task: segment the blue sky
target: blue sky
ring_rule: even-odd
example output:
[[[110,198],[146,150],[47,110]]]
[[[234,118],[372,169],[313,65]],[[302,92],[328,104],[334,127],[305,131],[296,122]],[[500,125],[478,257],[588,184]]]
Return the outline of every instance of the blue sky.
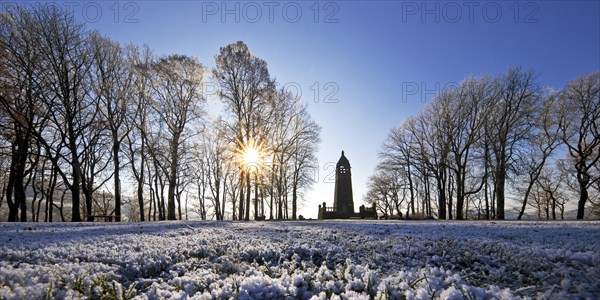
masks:
[[[159,54],[177,53],[196,56],[208,67],[214,67],[214,57],[221,47],[239,40],[244,41],[255,55],[267,61],[271,75],[281,83],[299,87],[313,117],[322,127],[322,144],[318,155],[320,167],[318,181],[306,195],[305,207],[299,212],[306,217],[316,217],[318,204],[324,202],[333,205],[333,183],[324,182],[334,169],[328,163],[336,163],[343,149],[352,166],[355,208],[361,205],[367,179],[377,164],[377,153],[389,130],[407,117],[418,113],[439,89],[473,75],[504,73],[512,65],[537,70],[541,84],[556,88],[562,87],[568,80],[600,69],[600,1],[291,1],[287,2],[189,1],[95,1],[71,1],[57,4],[71,7],[77,18],[88,26],[122,42],[146,43]],[[324,103],[328,100],[336,99],[338,103]],[[319,99],[313,95],[318,86]]]

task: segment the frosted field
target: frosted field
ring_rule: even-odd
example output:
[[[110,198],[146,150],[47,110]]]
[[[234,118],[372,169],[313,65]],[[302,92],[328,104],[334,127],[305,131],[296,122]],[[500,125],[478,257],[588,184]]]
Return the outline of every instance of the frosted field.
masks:
[[[0,224],[0,299],[87,298],[192,299],[372,299],[443,299],[580,298],[598,299],[600,295],[600,222],[495,222],[308,221],[304,222],[179,222],[104,224]]]

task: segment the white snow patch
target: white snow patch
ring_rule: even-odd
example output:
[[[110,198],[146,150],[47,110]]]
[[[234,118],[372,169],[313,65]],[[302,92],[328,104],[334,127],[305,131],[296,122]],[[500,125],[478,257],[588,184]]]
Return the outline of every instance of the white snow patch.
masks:
[[[42,223],[0,224],[0,299],[76,298],[171,299],[430,299],[596,298],[600,295],[600,222],[454,222],[442,221],[420,222],[396,221],[308,221],[304,222],[172,222],[105,224],[46,224]]]

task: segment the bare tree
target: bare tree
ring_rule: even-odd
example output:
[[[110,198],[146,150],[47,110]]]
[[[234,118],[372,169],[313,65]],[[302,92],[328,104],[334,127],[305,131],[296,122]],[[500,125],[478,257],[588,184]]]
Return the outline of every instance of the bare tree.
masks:
[[[271,79],[265,61],[252,55],[246,45],[242,42],[237,42],[221,48],[219,53],[216,57],[216,67],[212,72],[220,87],[219,95],[233,118],[230,128],[232,133],[235,137],[235,142],[244,147],[253,140],[260,139],[260,128],[256,121],[260,118],[260,114],[273,88],[274,84]],[[240,189],[239,219],[245,213],[245,219],[249,221],[250,211],[250,174],[246,172],[241,178],[245,184],[246,204],[242,205],[242,199],[244,195],[244,190]],[[243,168],[239,171],[244,172]]]
[[[214,210],[216,220],[224,220],[224,210],[223,208],[224,200],[221,200],[225,195],[224,189],[226,184],[225,176],[227,175],[228,154],[228,149],[230,145],[226,136],[226,126],[220,118],[213,122],[212,130],[205,131],[202,144],[203,148],[202,154],[203,154],[204,167],[207,168],[207,181],[211,194],[211,199]]]
[[[485,77],[481,78],[474,78],[463,81],[456,90],[448,90],[438,96],[434,101],[440,101],[442,124],[445,124],[444,131],[448,137],[450,154],[452,159],[447,165],[454,173],[456,188],[456,219],[460,220],[464,219],[466,197],[479,192],[482,189],[484,182],[483,178],[487,175],[480,176],[480,183],[472,189],[468,189],[467,186],[469,172],[477,162],[477,158],[474,154],[477,141],[481,135],[480,132],[483,125],[487,118],[484,107],[489,98],[493,96],[490,80]]]
[[[568,199],[563,186],[567,175],[564,169],[544,167],[536,179],[534,186],[530,192],[534,203],[528,203],[528,205],[533,206],[537,211],[538,219],[557,220],[557,208],[560,213],[560,219],[564,219],[565,205],[567,203]]]
[[[533,71],[524,71],[519,68],[513,68],[497,80],[498,96],[490,99],[489,106],[491,110],[488,114],[486,125],[486,131],[494,161],[493,170],[496,198],[496,219],[505,219],[505,195],[506,181],[516,154],[518,150],[530,132],[532,125],[531,118],[534,105],[540,98],[540,90],[535,81],[535,75]]]
[[[432,174],[436,182],[438,214],[438,219],[446,219],[446,210],[448,198],[447,193],[447,168],[450,145],[449,136],[442,133],[442,125],[441,118],[436,117],[440,111],[433,105],[427,107],[420,116],[417,117],[413,133],[418,149],[418,159],[425,172]]]
[[[152,64],[150,72],[151,99],[150,106],[154,112],[156,122],[164,125],[164,138],[168,146],[166,153],[166,165],[162,166],[168,179],[167,214],[167,219],[172,220],[176,219],[175,208],[175,194],[182,155],[184,154],[183,145],[187,140],[197,134],[196,129],[191,127],[192,123],[199,120],[203,112],[201,105],[205,100],[201,92],[201,88],[204,68],[197,59],[181,55],[171,55],[161,58]]]
[[[48,112],[49,124],[42,130],[32,130],[31,133],[44,148],[46,154],[50,159],[70,191],[72,203],[71,221],[81,221],[80,207],[81,169],[81,164],[79,155],[82,151],[81,139],[88,127],[94,121],[96,114],[92,104],[86,92],[89,65],[88,52],[88,46],[85,32],[80,24],[76,24],[70,15],[52,6],[40,6],[37,10],[29,11],[18,7],[12,19],[20,21],[12,24],[18,24],[18,35],[24,35],[35,41],[35,55],[28,58],[30,64],[34,64],[40,67],[30,79],[35,79],[34,83],[43,88],[44,92],[38,94],[42,99],[43,104],[37,106],[40,110]],[[21,185],[19,180],[17,175],[17,185]],[[69,167],[69,171],[65,171],[65,167]],[[22,193],[18,198],[24,197]]]
[[[20,211],[20,221],[27,221],[25,191],[26,187],[25,180],[27,176],[33,169],[27,163],[35,132],[40,130],[45,121],[45,113],[40,108],[41,87],[38,81],[38,77],[43,58],[40,52],[39,41],[35,35],[38,23],[29,12],[21,8],[17,9],[9,15],[0,15],[0,48],[3,49],[3,54],[0,58],[1,71],[0,76],[0,106],[4,119],[2,123],[3,138],[10,142],[10,153],[11,161],[8,174],[8,178],[4,192],[9,210],[8,221],[18,221]]]
[[[283,218],[284,202],[285,194],[287,191],[284,182],[288,174],[290,164],[291,154],[295,145],[295,138],[298,134],[293,132],[293,129],[297,114],[297,103],[292,95],[283,90],[278,90],[274,96],[275,101],[270,102],[271,106],[270,110],[273,114],[271,117],[271,123],[268,124],[269,128],[266,130],[270,144],[271,163],[268,177],[269,187],[268,191],[270,199],[268,205],[270,209],[269,219],[279,219]]]
[[[579,191],[579,199],[577,207],[577,219],[583,219],[585,215],[585,207],[588,201],[589,197],[588,189],[600,180],[600,176],[593,176],[591,171],[597,165],[600,158],[600,134],[599,130],[600,126],[600,71],[597,71],[587,76],[581,76],[574,80],[568,83],[561,95],[562,105],[557,105],[557,111],[559,115],[559,124],[562,142],[567,146],[569,155],[575,167],[577,180]]]
[[[523,200],[521,208],[517,219],[521,219],[525,211],[529,196],[548,160],[556,148],[560,145],[559,130],[557,119],[555,116],[554,111],[558,101],[560,101],[556,94],[552,94],[545,97],[544,103],[540,105],[539,112],[535,116],[535,120],[534,125],[531,129],[531,134],[527,141],[527,146],[523,154],[519,156],[520,163],[527,177]]]
[[[53,209],[58,209],[61,219],[82,220],[81,209],[90,221],[96,212],[112,214],[120,221],[123,202],[122,177],[131,174],[137,184],[137,196],[140,220],[151,219],[182,219],[184,203],[187,219],[187,200],[197,186],[199,201],[205,201],[201,215],[207,217],[212,209],[217,220],[225,219],[227,207],[236,211],[230,217],[249,220],[252,209],[256,220],[265,216],[266,197],[271,197],[271,216],[277,210],[276,217],[296,219],[303,192],[313,181],[320,127],[312,120],[305,105],[283,90],[277,91],[264,61],[252,55],[244,43],[239,42],[223,47],[216,58],[217,66],[212,72],[220,86],[220,95],[231,118],[215,132],[206,134],[201,155],[194,157],[192,138],[203,130],[202,87],[204,68],[196,59],[181,55],[172,55],[155,59],[148,49],[135,46],[124,47],[99,33],[87,31],[68,14],[52,6],[41,6],[28,10],[17,8],[13,13],[0,16],[0,45],[4,51],[0,59],[0,112],[3,148],[3,158],[10,157],[9,176],[2,184],[3,196],[0,203],[8,202],[10,220],[27,220],[26,189],[31,185],[34,202],[30,210],[34,220],[39,220],[44,197],[46,220],[52,221]],[[262,158],[274,162],[253,173],[239,163],[242,150],[250,146],[258,147]],[[128,201],[130,215],[135,210]],[[250,204],[254,194],[254,209]]]
[[[413,175],[417,173],[415,169],[415,163],[417,159],[418,145],[414,134],[416,122],[416,118],[410,118],[402,122],[400,126],[391,130],[387,139],[382,148],[380,155],[386,165],[393,166],[404,174],[407,181],[407,188],[410,194],[410,200],[406,212],[406,218],[409,218],[409,208],[411,213],[415,214],[416,187]]]
[[[383,218],[390,218],[392,217],[401,218],[402,214],[401,210],[406,199],[406,189],[401,181],[402,177],[402,174],[397,174],[398,170],[386,164],[379,164],[377,168],[377,173],[370,177],[368,183],[368,190],[364,198],[364,202],[371,204],[375,203],[379,215]]]
[[[407,119],[391,131],[381,150],[379,172],[370,179],[370,187],[365,199],[370,202],[381,201],[380,211],[385,214],[391,211],[391,202],[387,187],[389,183],[382,184],[383,171],[390,168],[398,172],[395,176],[401,178],[402,190],[410,191],[410,200],[407,204],[407,213],[423,213],[432,216],[432,198],[437,198],[438,219],[452,218],[455,210],[457,219],[465,219],[474,204],[480,218],[483,211],[486,219],[493,218],[504,219],[505,193],[506,185],[515,183],[511,175],[526,177],[521,191],[524,195],[520,210],[520,219],[529,203],[528,198],[533,197],[536,208],[544,207],[547,217],[555,219],[559,208],[563,217],[565,201],[564,188],[575,190],[581,195],[578,207],[578,218],[584,218],[583,211],[587,202],[595,203],[596,194],[590,196],[588,190],[595,191],[600,187],[600,143],[598,135],[598,121],[600,117],[600,71],[574,80],[562,91],[544,96],[534,77],[534,72],[513,68],[503,75],[493,78],[483,77],[467,79],[454,88],[444,90],[416,117]],[[570,173],[575,180],[550,174],[546,162],[561,143],[567,144],[569,158],[562,163],[562,173]],[[558,179],[565,184],[554,184]]]
[[[125,135],[127,148],[126,154],[131,173],[136,181],[136,189],[137,199],[141,221],[146,221],[144,210],[145,206],[144,195],[144,186],[146,183],[147,155],[147,134],[149,130],[148,118],[149,102],[149,84],[147,72],[150,64],[153,58],[150,50],[147,46],[141,47],[130,44],[127,48],[128,58],[127,62],[132,69],[133,75],[131,103],[136,108],[131,110],[125,116],[127,119],[124,124],[129,124],[129,130],[127,135]],[[150,219],[150,211],[147,218]],[[153,208],[150,204],[149,209]]]
[[[102,123],[110,134],[113,177],[115,208],[115,218],[117,222],[121,220],[121,199],[122,195],[121,188],[121,146],[131,128],[127,117],[131,109],[129,102],[133,95],[134,75],[132,65],[128,59],[126,50],[118,43],[95,32],[90,35],[93,67],[92,85],[94,93],[98,99]]]
[[[90,65],[89,49],[85,33],[82,26],[74,23],[71,16],[48,5],[47,8],[34,11],[35,16],[39,21],[38,33],[36,37],[40,39],[42,53],[47,61],[48,67],[41,75],[42,84],[51,92],[44,95],[45,107],[50,113],[51,128],[55,130],[59,138],[59,144],[64,142],[66,152],[57,151],[60,146],[45,139],[42,135],[38,135],[54,164],[59,165],[63,162],[70,167],[68,172],[59,167],[58,171],[69,190],[72,204],[71,221],[82,221],[80,210],[80,201],[81,179],[82,175],[80,154],[82,150],[82,139],[88,128],[94,121],[97,115],[96,104],[87,94],[88,73]]]
[[[292,155],[292,176],[291,180],[292,186],[292,220],[297,220],[298,198],[299,192],[304,188],[309,188],[313,181],[312,171],[318,167],[316,154],[320,140],[320,126],[312,120],[306,110],[306,106],[299,107],[299,112],[294,119],[293,131],[294,143],[295,144]]]
[[[81,165],[81,187],[85,200],[85,210],[87,217],[87,221],[94,221],[94,198],[97,194],[96,192],[107,182],[111,179],[112,175],[107,175],[107,170],[110,165],[110,151],[109,140],[101,120],[99,119],[88,127],[87,134],[81,138],[82,151],[80,155]],[[107,216],[110,212],[102,213]]]

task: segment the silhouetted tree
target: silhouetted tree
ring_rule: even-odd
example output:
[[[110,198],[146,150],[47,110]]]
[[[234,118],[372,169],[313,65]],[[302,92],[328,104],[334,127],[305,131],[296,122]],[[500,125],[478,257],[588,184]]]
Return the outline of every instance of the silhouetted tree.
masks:
[[[531,133],[527,141],[527,145],[524,150],[524,154],[519,157],[519,163],[527,177],[522,206],[517,219],[522,219],[528,200],[529,194],[536,183],[548,159],[560,144],[558,123],[555,115],[554,110],[560,100],[554,93],[545,97],[544,102],[539,104],[539,109],[534,114],[534,124],[531,129]]]
[[[557,110],[562,141],[567,147],[570,158],[575,167],[579,193],[579,198],[577,208],[577,219],[583,219],[585,214],[585,207],[589,197],[588,189],[600,180],[600,176],[592,173],[600,158],[600,116],[600,72],[598,71],[586,76],[581,76],[567,84],[562,93],[560,103],[556,106]]]
[[[271,79],[265,61],[252,55],[247,46],[240,41],[221,48],[219,53],[216,57],[216,66],[213,70],[213,75],[219,85],[219,96],[225,104],[233,119],[229,125],[231,132],[235,137],[235,142],[243,147],[252,141],[261,139],[260,125],[257,121],[261,114],[274,87],[274,83]],[[243,189],[240,189],[239,218],[244,215],[245,220],[249,220],[250,212],[250,172],[244,172],[244,168],[240,168],[242,184],[245,184],[245,195]],[[242,200],[246,195],[246,204],[242,205]]]
[[[122,144],[131,128],[128,117],[132,109],[129,103],[133,95],[134,75],[132,63],[128,59],[126,51],[119,43],[93,32],[90,38],[92,50],[92,63],[93,68],[92,85],[94,93],[98,99],[101,118],[100,122],[107,131],[109,135],[112,160],[115,207],[115,215],[116,221],[120,221],[121,215],[121,200],[122,196],[121,181],[121,166]]]
[[[165,141],[168,148],[163,150],[164,161],[160,160],[156,161],[167,177],[168,182],[167,209],[167,219],[176,220],[175,207],[175,194],[181,161],[184,154],[183,146],[189,139],[197,134],[197,128],[192,128],[192,123],[198,121],[203,113],[202,104],[205,100],[201,92],[204,68],[196,58],[180,55],[172,55],[159,59],[151,65],[148,73],[150,85],[150,106],[153,111],[154,121],[163,125],[163,128],[155,128],[161,130],[161,138]]]
[[[35,158],[29,162],[30,152],[38,152],[39,145],[34,142],[35,134],[40,132],[47,120],[47,113],[42,107],[41,95],[45,88],[39,83],[39,78],[44,62],[44,58],[38,37],[41,21],[24,9],[17,8],[9,14],[0,14],[0,48],[3,49],[3,54],[0,58],[0,92],[3,97],[0,100],[0,107],[4,119],[2,123],[3,137],[9,142],[11,162],[8,172],[8,180],[4,191],[9,209],[8,221],[27,221],[26,198],[26,177],[31,176],[39,159]]]
[[[524,71],[519,68],[512,68],[504,75],[497,79],[498,97],[490,99],[491,110],[487,116],[486,129],[494,161],[492,173],[494,177],[496,205],[496,219],[505,219],[505,195],[506,181],[518,149],[531,131],[532,124],[531,119],[533,114],[534,104],[540,99],[540,90],[535,80],[535,75],[533,71]]]

